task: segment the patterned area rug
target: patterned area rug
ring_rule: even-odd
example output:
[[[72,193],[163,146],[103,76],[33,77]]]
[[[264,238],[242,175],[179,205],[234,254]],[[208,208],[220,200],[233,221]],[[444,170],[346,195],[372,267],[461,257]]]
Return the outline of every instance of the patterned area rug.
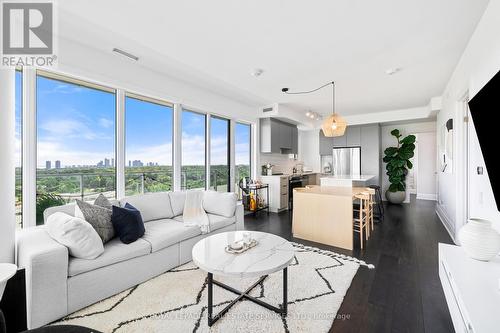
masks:
[[[295,258],[288,270],[288,315],[285,319],[275,313],[249,301],[243,300],[232,307],[227,314],[210,328],[207,324],[207,302],[206,273],[195,266],[192,262],[174,269],[141,284],[70,315],[55,324],[68,324],[81,325],[104,332],[256,332],[274,333],[279,332],[328,332],[335,318],[345,295],[360,265],[374,267],[351,257],[298,244],[292,243],[296,249]],[[278,272],[270,275],[252,291],[251,295],[276,306],[282,303],[282,273]],[[232,301],[237,295],[214,285],[214,315]],[[232,279],[215,276],[213,278],[240,290],[244,290],[259,279]]]

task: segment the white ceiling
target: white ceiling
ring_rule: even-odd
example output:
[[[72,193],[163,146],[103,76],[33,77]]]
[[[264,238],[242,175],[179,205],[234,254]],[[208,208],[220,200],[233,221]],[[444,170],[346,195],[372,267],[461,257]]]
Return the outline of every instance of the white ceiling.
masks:
[[[255,0],[251,1],[217,0],[208,1],[66,0],[59,2],[59,34],[109,53],[115,46],[139,56],[141,64],[235,99],[252,106],[260,106],[276,102],[283,103],[299,111],[310,109],[327,115],[331,109],[331,89],[326,89],[313,95],[289,96],[281,92],[282,87],[298,90],[309,90],[332,80],[336,81],[337,111],[345,115],[369,113],[428,105],[430,98],[441,94],[487,4],[488,0],[322,0],[315,1],[293,0]],[[397,66],[403,69],[398,73],[389,77],[384,71]],[[264,74],[257,78],[250,74],[256,68],[263,68]]]

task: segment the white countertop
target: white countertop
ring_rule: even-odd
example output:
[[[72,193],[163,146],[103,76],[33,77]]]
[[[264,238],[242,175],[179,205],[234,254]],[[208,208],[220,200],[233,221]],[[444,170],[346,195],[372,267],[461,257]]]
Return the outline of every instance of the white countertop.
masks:
[[[276,272],[288,266],[293,259],[295,251],[291,243],[283,238],[272,234],[254,231],[251,231],[251,238],[256,239],[259,243],[254,247],[241,254],[232,254],[225,251],[226,245],[243,238],[243,231],[237,231],[235,232],[226,232],[210,236],[201,240],[193,247],[192,254],[193,260],[196,265],[203,270],[220,276],[237,277],[257,277]]]
[[[367,181],[372,179],[376,176],[374,175],[328,175],[330,176],[326,175],[325,176],[320,178],[324,179],[322,178],[334,179],[343,180],[362,181]]]

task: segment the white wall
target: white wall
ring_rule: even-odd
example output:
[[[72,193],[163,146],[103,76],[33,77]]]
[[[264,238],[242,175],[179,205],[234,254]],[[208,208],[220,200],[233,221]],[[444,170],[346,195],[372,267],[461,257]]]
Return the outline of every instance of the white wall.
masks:
[[[9,69],[0,69],[0,170],[0,263],[14,263],[14,257],[15,219],[15,165],[14,161],[15,113],[15,84],[14,71]]]
[[[385,124],[381,127],[382,149],[381,155],[382,185],[382,192],[384,193],[388,188],[390,184],[388,180],[388,176],[386,174],[385,163],[382,162],[383,156],[384,156],[383,151],[388,147],[397,145],[396,139],[389,133],[394,129],[399,129],[400,133],[404,136],[421,133],[436,132],[436,121],[426,121],[424,122],[408,122],[389,124]],[[405,202],[409,202],[409,193],[407,193],[407,198]]]
[[[465,181],[466,175],[465,171],[466,161],[465,155],[466,149],[465,133],[466,129],[464,125],[461,100],[467,95],[470,99],[500,70],[500,40],[499,36],[500,26],[500,0],[491,0],[475,30],[443,94],[443,108],[439,113],[437,118],[438,132],[449,117],[454,119],[454,169],[452,174],[438,172],[439,185],[438,194],[439,198],[437,211],[443,221],[449,224],[448,228],[453,238],[466,219],[465,200]],[[471,211],[482,211],[487,205],[488,217],[500,223],[500,215],[496,211],[492,203],[485,202],[479,207],[477,202],[472,203]],[[479,189],[471,186],[471,197],[479,197],[479,191],[487,191],[483,193],[483,197],[491,195],[491,187],[486,189]],[[477,144],[471,156],[476,160],[471,163],[478,166],[482,163],[481,158],[477,157]]]
[[[58,67],[54,71],[67,74],[91,81],[95,81],[101,84],[108,85],[114,88],[120,88],[144,95],[161,99],[174,103],[180,103],[192,109],[216,114],[235,119],[256,122],[257,108],[250,107],[226,96],[216,94],[203,88],[168,76],[159,71],[145,67],[140,61],[136,62],[109,52],[108,53],[86,47],[74,41],[60,38],[58,50]]]
[[[468,169],[469,180],[468,184],[469,188],[469,214],[468,212],[469,217],[489,219],[489,220],[496,221],[495,225],[500,232],[500,215],[497,209],[496,203],[489,179],[487,171],[473,123],[471,118],[471,121],[468,125],[469,162]],[[483,174],[478,174],[477,170],[478,166],[483,168]]]
[[[267,154],[260,154],[260,163],[257,170],[259,176],[261,173],[261,167],[259,166],[269,163],[275,166],[273,169],[273,173],[282,172],[286,174],[292,173],[292,169],[296,164],[301,163],[301,161],[290,158],[288,154],[271,154],[265,153]]]
[[[430,200],[437,200],[437,155],[436,131],[431,132],[422,132],[417,134],[417,140],[416,144],[418,152],[416,158],[416,174],[417,172],[416,181],[417,199]]]

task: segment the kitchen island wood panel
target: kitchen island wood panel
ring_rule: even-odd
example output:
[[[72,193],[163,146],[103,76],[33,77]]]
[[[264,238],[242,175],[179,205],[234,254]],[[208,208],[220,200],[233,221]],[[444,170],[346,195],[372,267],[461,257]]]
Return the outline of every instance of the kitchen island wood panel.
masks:
[[[294,203],[292,232],[294,237],[320,243],[351,250],[353,249],[353,204],[353,189],[350,187],[321,187],[317,186],[312,188],[300,188],[294,190]]]

